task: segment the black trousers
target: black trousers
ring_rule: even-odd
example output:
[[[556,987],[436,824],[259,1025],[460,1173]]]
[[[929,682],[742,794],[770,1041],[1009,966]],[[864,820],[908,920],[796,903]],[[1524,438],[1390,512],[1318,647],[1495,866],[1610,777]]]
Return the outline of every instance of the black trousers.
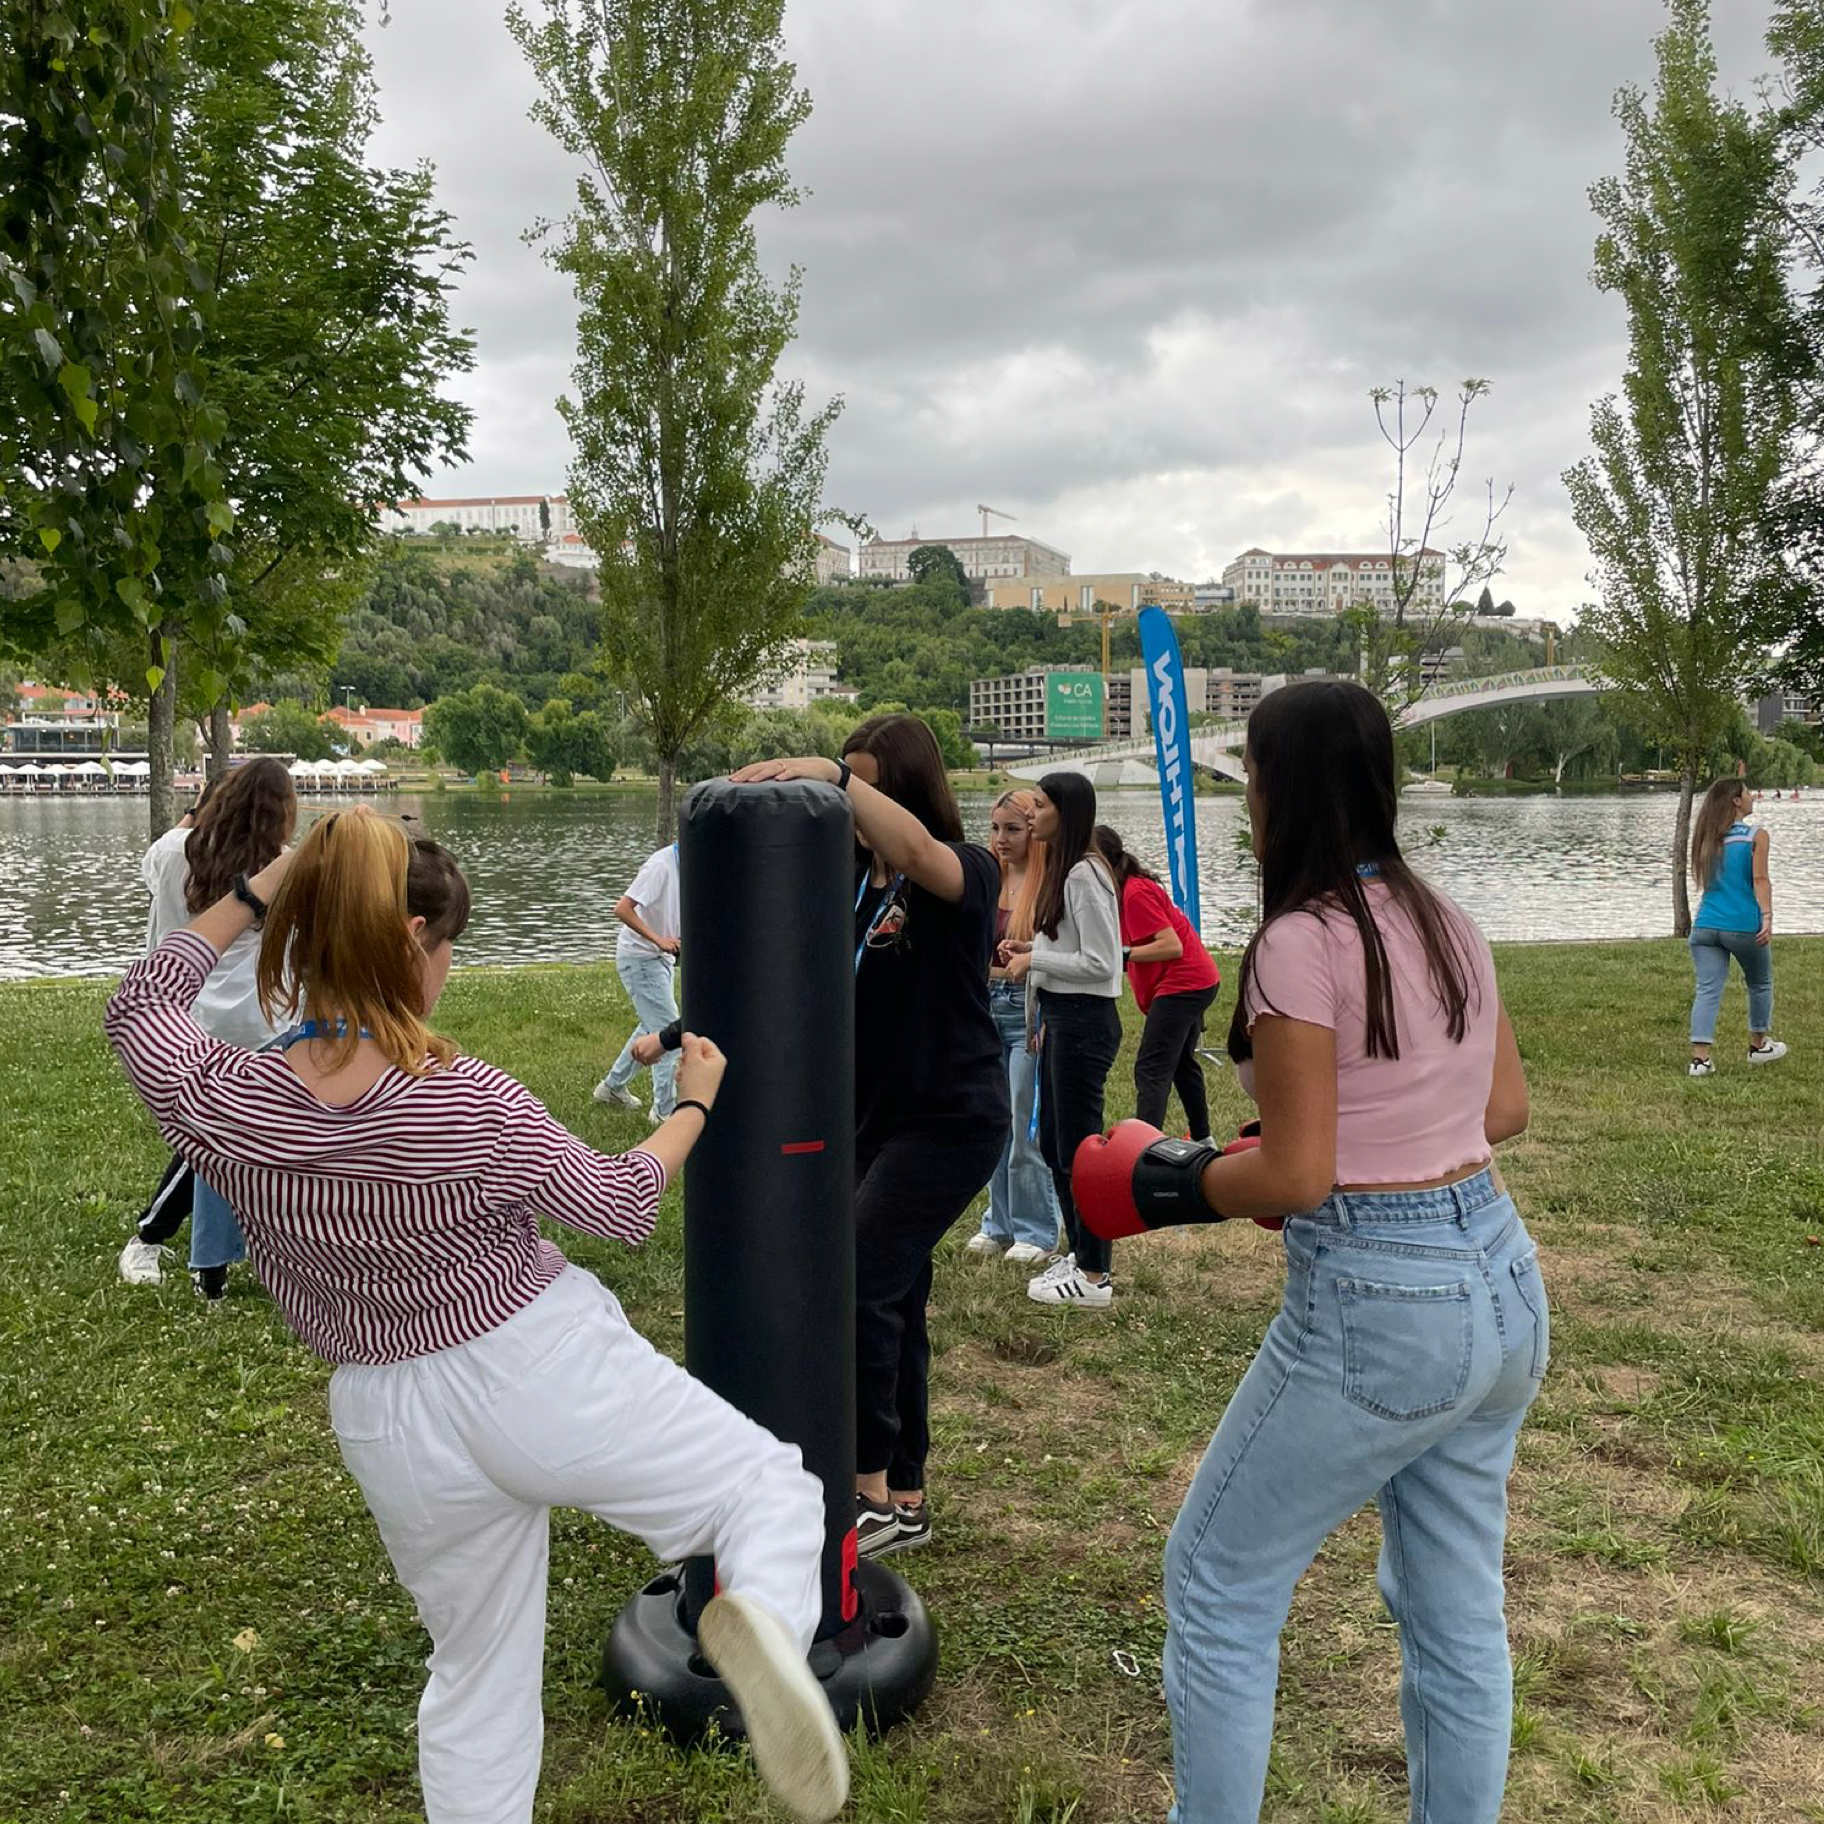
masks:
[[[1103,1131],[1105,1081],[1120,1048],[1122,1029],[1118,1002],[1108,997],[1041,991],[1038,1014],[1045,1033],[1041,1054],[1040,1141],[1042,1154],[1050,1168],[1071,1247],[1082,1270],[1099,1274],[1109,1270],[1113,1244],[1093,1234],[1081,1221],[1071,1193],[1071,1165],[1081,1140]]]
[[[1202,1140],[1211,1137],[1206,1085],[1196,1050],[1201,1038],[1204,1017],[1216,998],[1217,988],[1212,988],[1157,996],[1148,1010],[1134,1066],[1137,1118],[1164,1131],[1170,1087],[1177,1087],[1192,1139]]]
[[[181,1156],[173,1155],[162,1176],[157,1191],[136,1224],[137,1238],[147,1244],[162,1245],[171,1239],[191,1213],[193,1175],[190,1167]]]
[[[999,1118],[911,1127],[858,1150],[856,1204],[856,1351],[857,1473],[887,1473],[890,1488],[906,1491],[922,1489],[929,1446],[929,1341],[926,1312],[935,1246],[987,1185],[1006,1141],[1004,1103]]]

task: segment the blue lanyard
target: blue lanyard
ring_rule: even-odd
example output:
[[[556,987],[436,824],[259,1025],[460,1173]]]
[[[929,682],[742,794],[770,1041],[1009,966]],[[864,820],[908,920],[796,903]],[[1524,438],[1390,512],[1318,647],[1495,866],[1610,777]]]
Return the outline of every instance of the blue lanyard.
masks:
[[[1365,881],[1379,878],[1381,873],[1380,864],[1373,862],[1363,862],[1356,865],[1355,872],[1359,878]]]
[[[895,874],[884,890],[880,903],[871,918],[863,937],[857,945],[854,965],[857,976],[869,941],[878,929],[905,879],[904,872]],[[871,882],[871,872],[864,872],[857,889],[854,909],[858,913]]]
[[[346,1020],[338,1020],[332,1025],[312,1019],[304,1022],[288,1036],[288,1043],[331,1038],[339,1040],[345,1038],[348,1030]],[[373,1040],[374,1034],[364,1027],[358,1030],[359,1038]]]

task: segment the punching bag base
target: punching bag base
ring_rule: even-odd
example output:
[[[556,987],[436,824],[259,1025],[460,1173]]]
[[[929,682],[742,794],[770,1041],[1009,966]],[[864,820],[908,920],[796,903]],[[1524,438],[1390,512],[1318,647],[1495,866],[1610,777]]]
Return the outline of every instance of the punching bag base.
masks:
[[[937,1665],[937,1639],[923,1603],[907,1583],[883,1566],[863,1560],[853,1573],[860,1614],[839,1636],[813,1644],[808,1661],[828,1695],[838,1725],[846,1734],[859,1719],[876,1736],[911,1714],[933,1688]],[[714,1724],[725,1739],[740,1740],[744,1732],[737,1710],[683,1621],[682,1573],[670,1570],[645,1586],[617,1615],[604,1651],[601,1682],[621,1714],[649,1718],[681,1746],[696,1744]]]

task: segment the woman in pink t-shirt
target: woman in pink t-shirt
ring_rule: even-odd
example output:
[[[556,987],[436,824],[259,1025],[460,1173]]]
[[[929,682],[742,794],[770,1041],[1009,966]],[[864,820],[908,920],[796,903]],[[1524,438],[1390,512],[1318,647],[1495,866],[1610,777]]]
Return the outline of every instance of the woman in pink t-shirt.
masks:
[[[1414,1819],[1496,1824],[1510,1747],[1511,1685],[1502,1568],[1508,1479],[1518,1431],[1546,1368],[1549,1317],[1534,1248],[1492,1162],[1492,1145],[1524,1129],[1527,1088],[1484,938],[1464,913],[1407,868],[1396,839],[1397,788],[1391,728],[1380,702],[1354,683],[1308,683],[1270,693],[1251,714],[1247,739],[1248,803],[1263,892],[1263,921],[1243,961],[1229,1047],[1261,1114],[1259,1147],[1225,1157],[1178,1142],[1156,1142],[1123,1190],[1142,1219],[1180,1220],[1187,1199],[1206,1217],[1283,1218],[1288,1274],[1283,1306],[1224,1414],[1175,1524],[1166,1556],[1166,1691],[1173,1718],[1178,1824],[1255,1824],[1262,1799],[1272,1733],[1279,1637],[1296,1585],[1326,1537],[1372,1499],[1383,1525],[1380,1588],[1401,1632],[1403,1709]]]

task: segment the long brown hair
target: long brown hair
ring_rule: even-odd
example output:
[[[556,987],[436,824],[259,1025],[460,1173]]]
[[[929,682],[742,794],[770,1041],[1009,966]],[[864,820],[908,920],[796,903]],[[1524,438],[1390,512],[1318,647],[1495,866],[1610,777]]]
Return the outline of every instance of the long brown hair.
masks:
[[[272,1022],[304,1012],[338,1034],[329,1040],[331,1068],[338,1068],[351,1057],[363,1031],[372,1037],[391,1064],[417,1076],[454,1058],[454,1045],[428,1028],[423,1011],[422,965],[426,947],[459,936],[468,919],[468,887],[452,859],[433,842],[409,838],[400,826],[362,805],[317,822],[302,842],[265,918],[256,982],[262,1009]],[[415,915],[427,919],[422,939],[414,940],[407,923]]]
[[[1237,1063],[1253,1056],[1246,1011],[1258,944],[1275,919],[1302,910],[1340,914],[1353,922],[1360,936],[1366,975],[1366,1054],[1396,1060],[1400,1054],[1392,975],[1367,892],[1367,880],[1376,878],[1410,918],[1422,945],[1436,999],[1452,1043],[1462,1042],[1476,989],[1471,955],[1444,902],[1407,867],[1394,834],[1398,803],[1392,726],[1381,702],[1362,686],[1347,682],[1310,682],[1281,688],[1262,698],[1248,718],[1246,748],[1256,790],[1267,808],[1260,854],[1263,920],[1243,957],[1239,992],[1229,1035],[1229,1053]]]
[[[1085,859],[1098,859],[1093,840],[1097,805],[1095,788],[1085,774],[1071,772],[1055,772],[1042,776],[1038,786],[1059,814],[1058,834],[1052,839],[1047,871],[1035,911],[1035,928],[1055,941],[1064,910],[1066,883],[1071,872]]]
[[[185,892],[187,910],[197,915],[229,894],[236,874],[255,874],[274,860],[289,840],[297,817],[297,793],[283,761],[267,755],[231,769],[224,780],[200,801],[184,850],[188,869]]]
[[[1736,820],[1736,803],[1744,788],[1740,777],[1724,777],[1714,781],[1706,791],[1694,820],[1690,842],[1690,872],[1693,885],[1701,895],[1716,883],[1721,869],[1725,836]]]
[[[1017,788],[1003,793],[991,807],[995,813],[1009,808],[1026,820],[1029,830],[1025,872],[1008,911],[1008,920],[1005,935],[1014,940],[1030,940],[1034,933],[1037,902],[1047,871],[1049,845],[1029,831],[1036,807],[1030,790]],[[1002,863],[1002,877],[1005,882],[1007,868]]]
[[[943,842],[961,842],[964,838],[962,821],[935,736],[922,720],[910,714],[892,713],[866,718],[844,740],[843,756],[866,752],[878,766],[877,789],[917,817],[930,834]]]

